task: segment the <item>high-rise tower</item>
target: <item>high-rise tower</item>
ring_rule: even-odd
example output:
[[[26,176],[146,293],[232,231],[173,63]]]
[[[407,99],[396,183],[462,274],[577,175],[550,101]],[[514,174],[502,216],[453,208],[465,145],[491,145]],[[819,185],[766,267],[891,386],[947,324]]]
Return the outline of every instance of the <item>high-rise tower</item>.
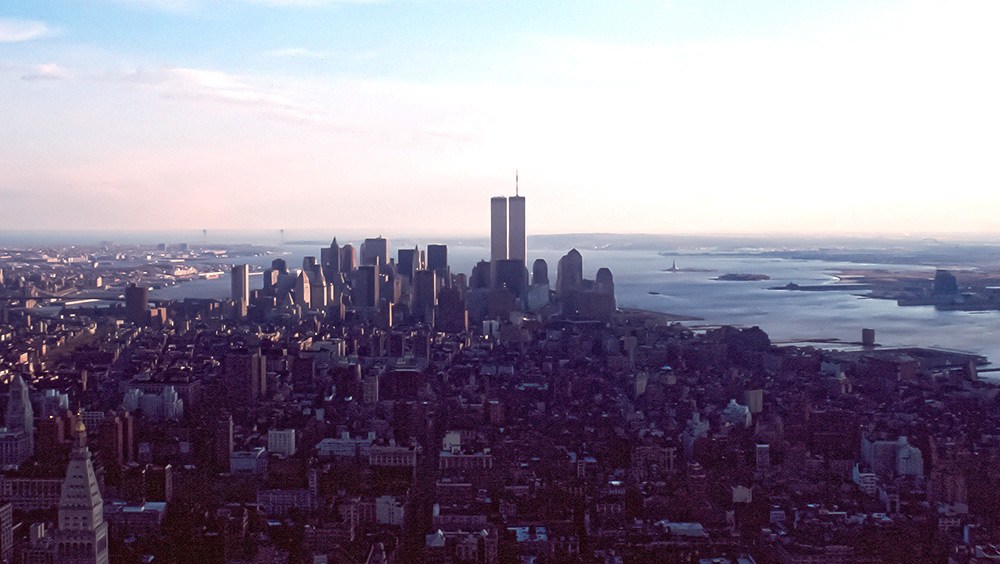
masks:
[[[125,320],[136,325],[144,325],[149,321],[148,288],[144,286],[138,286],[134,284],[130,284],[125,290],[125,303],[126,307]]]
[[[387,239],[380,236],[375,238],[368,238],[364,240],[361,249],[361,264],[366,265],[378,264],[384,266],[388,264],[389,250],[389,243]]]
[[[62,488],[58,512],[58,530],[56,536],[57,561],[67,563],[108,564],[108,526],[103,517],[103,502],[91,459],[91,454],[86,444],[86,429],[81,419],[76,419],[73,430],[73,449]]]
[[[249,266],[245,264],[240,265],[234,265],[231,269],[231,299],[236,302],[241,302],[245,304],[249,303]]]
[[[21,375],[15,374],[11,380],[5,418],[6,429],[0,429],[0,466],[18,466],[34,454],[34,429],[33,410],[30,402],[28,388]]]
[[[493,262],[507,258],[508,248],[507,202],[507,198],[503,196],[491,197],[491,253],[490,260]]]
[[[324,272],[324,277],[331,282],[340,271],[341,259],[341,251],[335,237],[330,246],[321,249],[321,265]]]
[[[509,198],[509,225],[508,234],[509,242],[508,259],[521,260],[524,265],[527,266],[526,226],[525,215],[525,198],[518,195]]]

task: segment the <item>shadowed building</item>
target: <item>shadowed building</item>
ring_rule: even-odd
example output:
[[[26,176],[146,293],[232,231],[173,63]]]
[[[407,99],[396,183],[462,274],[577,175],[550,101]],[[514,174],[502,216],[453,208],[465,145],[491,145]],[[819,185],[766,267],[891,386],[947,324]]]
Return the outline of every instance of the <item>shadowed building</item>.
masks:
[[[508,231],[509,247],[507,259],[520,259],[523,264],[527,264],[526,228],[525,205],[525,198],[517,195],[509,199],[509,226]]]
[[[436,272],[437,278],[437,282],[439,286],[450,286],[450,272],[448,262],[447,245],[441,244],[432,244],[427,246],[426,254],[427,260],[426,269]]]
[[[502,196],[491,197],[491,250],[490,259],[493,270],[491,277],[491,283],[495,281],[496,273],[496,263],[500,260],[504,260],[508,258],[508,249],[507,198]]]
[[[353,272],[357,267],[357,257],[355,249],[352,244],[346,244],[341,249],[340,253],[341,257],[340,264],[340,272],[345,273]]]
[[[435,318],[435,329],[442,332],[449,333],[458,333],[468,331],[468,314],[465,302],[460,291],[456,288],[443,288],[438,295],[438,303]]]
[[[355,307],[376,308],[379,302],[379,269],[377,265],[364,265],[358,267],[355,271],[353,276],[352,295],[352,300]]]
[[[311,282],[309,276],[305,270],[301,270],[296,278],[295,287],[295,297],[294,295],[295,304],[298,305],[304,309],[308,309],[310,307],[311,293]]]
[[[437,304],[437,276],[435,271],[431,270],[417,270],[414,275],[411,299],[411,313],[416,317],[422,319],[426,318],[428,309],[434,308]]]
[[[28,387],[20,374],[15,374],[11,381],[9,390],[5,421],[5,429],[0,430],[0,463],[4,466],[17,466],[32,456],[34,452],[34,419],[33,410],[29,397]]]
[[[418,247],[410,249],[400,249],[397,253],[397,273],[408,281],[412,279],[414,271],[420,269],[419,259],[420,253]]]
[[[539,258],[534,261],[532,268],[532,273],[531,284],[534,285],[549,284],[548,271],[547,262],[543,259]]]
[[[148,322],[149,316],[149,311],[148,288],[136,286],[135,284],[130,284],[125,290],[125,303],[126,313],[125,317],[126,321],[138,325],[144,325]]]
[[[614,304],[615,287],[614,285],[613,276],[609,268],[604,267],[599,269],[596,274],[595,281],[594,291],[603,294],[610,295],[612,304]]]
[[[564,294],[581,288],[583,281],[583,271],[582,256],[576,249],[572,249],[558,261],[557,272],[556,291],[560,294]]]
[[[239,406],[246,406],[255,404],[265,396],[267,383],[266,376],[266,357],[262,355],[258,348],[252,351],[248,350],[233,351],[226,355],[224,362],[224,382],[231,400]]]
[[[516,299],[522,297],[527,287],[528,278],[527,271],[522,260],[518,259],[503,259],[495,263],[496,276],[495,285],[496,288],[507,288]]]
[[[387,239],[380,237],[375,238],[368,238],[363,241],[361,248],[361,264],[366,265],[373,265],[375,264],[384,265],[388,264],[389,258],[389,243]]]
[[[104,520],[103,501],[89,451],[86,442],[86,428],[82,420],[76,420],[73,430],[73,449],[61,490],[58,513],[58,529],[44,533],[39,539],[29,534],[30,546],[26,547],[25,560],[33,562],[54,562],[80,564],[107,564],[109,560],[108,523]],[[45,531],[34,524],[32,530]]]
[[[328,280],[333,280],[340,271],[340,262],[341,255],[340,248],[335,237],[330,246],[326,248],[321,248],[320,263],[323,269],[324,277]]]

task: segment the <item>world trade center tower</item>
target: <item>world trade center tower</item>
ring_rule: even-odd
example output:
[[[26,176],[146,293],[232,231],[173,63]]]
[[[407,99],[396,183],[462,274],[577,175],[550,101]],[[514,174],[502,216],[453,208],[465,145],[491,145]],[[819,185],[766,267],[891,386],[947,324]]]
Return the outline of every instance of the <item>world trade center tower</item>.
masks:
[[[499,260],[507,259],[508,254],[508,233],[507,198],[503,196],[491,197],[491,252],[490,259],[492,264]]]
[[[508,234],[509,244],[508,259],[519,260],[526,265],[527,254],[526,247],[525,198],[518,195],[509,198],[509,225]]]
[[[525,198],[516,193],[513,197],[498,196],[491,198],[491,286],[496,286],[497,280],[498,264],[502,261],[519,261],[523,268],[527,264]]]
[[[491,221],[490,282],[491,287],[495,285],[497,268],[498,261],[506,259],[508,250],[507,227],[507,198],[503,196],[491,197]]]

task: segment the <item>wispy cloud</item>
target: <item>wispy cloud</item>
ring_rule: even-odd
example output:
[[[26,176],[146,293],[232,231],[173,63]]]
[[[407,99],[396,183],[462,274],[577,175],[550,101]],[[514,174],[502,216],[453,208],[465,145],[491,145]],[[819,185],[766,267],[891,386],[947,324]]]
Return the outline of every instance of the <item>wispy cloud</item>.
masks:
[[[28,20],[5,18],[0,18],[0,43],[7,43],[28,41],[53,35],[55,31],[44,22],[32,20]]]
[[[210,8],[221,3],[238,4],[251,4],[260,6],[285,8],[289,7],[314,8],[337,4],[374,4],[386,2],[390,0],[113,0],[119,4],[142,9],[166,11],[167,12],[186,13],[193,12],[203,8]]]
[[[73,78],[73,74],[63,67],[56,63],[49,63],[47,64],[38,65],[19,77],[23,80],[31,81],[42,80],[64,80]]]
[[[169,12],[185,13],[194,11],[200,4],[199,0],[114,0],[120,4],[136,8]]]
[[[265,54],[272,57],[295,58],[304,58],[323,59],[336,57],[341,54],[334,51],[322,51],[296,47],[269,50]]]
[[[148,90],[168,99],[188,100],[228,105],[252,109],[269,116],[308,124],[339,128],[338,121],[324,106],[300,101],[293,91],[259,86],[244,78],[217,70],[170,66],[163,66],[152,69],[141,68],[122,72],[109,72],[81,77],[92,80],[127,85]]]

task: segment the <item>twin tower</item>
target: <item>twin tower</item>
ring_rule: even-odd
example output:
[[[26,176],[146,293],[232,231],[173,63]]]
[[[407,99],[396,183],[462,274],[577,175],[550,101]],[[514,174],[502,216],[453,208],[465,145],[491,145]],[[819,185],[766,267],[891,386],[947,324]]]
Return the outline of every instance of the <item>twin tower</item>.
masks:
[[[518,195],[513,197],[498,196],[491,198],[491,263],[495,264],[500,260],[519,260],[526,266],[526,239],[525,198]]]

